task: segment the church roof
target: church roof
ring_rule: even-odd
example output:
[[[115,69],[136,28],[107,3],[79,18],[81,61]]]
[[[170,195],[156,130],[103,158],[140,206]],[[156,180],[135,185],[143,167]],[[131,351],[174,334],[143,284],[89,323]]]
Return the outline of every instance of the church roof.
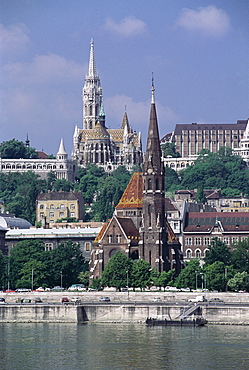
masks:
[[[135,240],[139,240],[140,237],[138,229],[135,226],[132,220],[132,219],[124,217],[116,217],[121,226],[125,233],[128,239]]]
[[[168,243],[170,244],[174,244],[174,243],[178,244],[179,243],[179,239],[176,236],[169,223],[166,221],[167,228],[168,232]]]
[[[109,139],[110,136],[106,128],[99,123],[101,122],[97,122],[93,130],[87,130],[89,131],[87,137],[89,139]]]
[[[118,209],[123,208],[141,208],[142,210],[142,173],[138,172],[137,172],[133,174],[131,179],[124,192],[116,208]]]
[[[111,129],[103,128],[100,123],[97,123],[94,129],[81,129],[79,130],[81,137],[81,142],[86,142],[88,138],[89,139],[97,139],[110,138],[111,136],[112,141],[121,145],[123,144],[124,129],[120,128],[121,129]],[[133,134],[129,133],[129,137],[133,138],[131,139],[132,143],[136,146],[140,146],[140,136],[138,133],[134,132]],[[101,127],[98,126],[100,125]]]

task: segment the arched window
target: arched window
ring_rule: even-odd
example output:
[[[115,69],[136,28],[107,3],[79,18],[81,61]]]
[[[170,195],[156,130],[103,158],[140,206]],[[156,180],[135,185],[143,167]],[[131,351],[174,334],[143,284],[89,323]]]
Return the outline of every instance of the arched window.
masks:
[[[201,251],[198,249],[197,248],[195,252],[196,258],[200,258],[201,256]]]
[[[148,190],[152,190],[152,180],[150,179],[148,179]]]
[[[91,247],[91,243],[87,242],[85,244],[85,249],[86,251],[90,251]]]
[[[89,108],[89,115],[92,116],[92,105],[90,105]]]
[[[110,259],[117,251],[116,249],[112,249],[109,254]]]
[[[186,257],[187,259],[191,259],[192,257],[192,252],[189,248],[186,252]]]

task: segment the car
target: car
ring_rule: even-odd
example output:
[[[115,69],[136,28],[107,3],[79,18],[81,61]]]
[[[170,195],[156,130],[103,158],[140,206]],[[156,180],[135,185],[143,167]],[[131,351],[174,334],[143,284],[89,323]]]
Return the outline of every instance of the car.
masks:
[[[102,302],[110,302],[110,298],[108,297],[101,297],[99,301]]]
[[[62,297],[61,299],[61,303],[64,304],[68,304],[69,303],[69,299],[66,297]]]
[[[88,292],[92,292],[97,291],[99,290],[95,288],[90,288],[92,287],[88,288]]]
[[[0,304],[6,304],[5,299],[5,298],[0,297]]]
[[[209,302],[212,303],[224,303],[224,301],[219,298],[215,297],[213,298],[211,298]]]
[[[29,298],[25,298],[24,300],[23,298],[23,303],[31,303],[31,299]]]
[[[206,300],[205,296],[201,295],[199,295],[195,297],[188,300],[188,302],[196,303],[201,302],[207,302],[207,298]]]
[[[56,286],[52,288],[51,291],[64,291],[64,288],[60,286]]]
[[[34,299],[35,303],[42,303],[42,301],[40,297],[35,297],[35,301]]]
[[[45,291],[44,290],[44,288],[42,287],[40,287],[36,289],[36,291],[41,292]]]
[[[154,297],[153,300],[153,302],[161,302],[161,298],[159,297]]]
[[[86,289],[84,284],[75,284],[71,285],[68,289],[68,291],[85,291]]]
[[[75,304],[80,304],[81,303],[81,299],[78,297],[73,297],[69,300]]]
[[[32,292],[31,291],[31,289],[23,288],[19,288],[15,290],[15,292],[20,293]]]

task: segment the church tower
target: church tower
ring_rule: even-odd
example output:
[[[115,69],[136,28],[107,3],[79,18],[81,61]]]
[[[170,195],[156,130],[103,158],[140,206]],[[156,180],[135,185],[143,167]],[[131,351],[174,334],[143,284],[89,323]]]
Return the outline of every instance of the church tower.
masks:
[[[161,156],[162,156],[161,151],[156,110],[154,92],[154,85],[152,79],[152,95],[149,126],[146,151],[144,159],[143,174],[143,196],[142,219],[142,224],[140,229],[139,256],[150,264],[153,269],[155,266],[158,272],[164,271],[170,269],[169,262],[169,248],[167,242],[167,232],[165,210],[164,176],[164,168]]]
[[[95,61],[94,56],[94,44],[93,39],[91,39],[90,46],[90,57],[89,61],[88,74],[86,75],[85,82],[82,92],[83,104],[83,129],[94,129],[95,125],[99,118],[102,106],[102,90],[99,77],[96,71]]]

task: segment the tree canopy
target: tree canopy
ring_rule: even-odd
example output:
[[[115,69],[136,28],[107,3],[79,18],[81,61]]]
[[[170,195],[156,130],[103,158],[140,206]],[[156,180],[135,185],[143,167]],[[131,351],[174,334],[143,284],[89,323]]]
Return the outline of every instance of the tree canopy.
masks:
[[[4,141],[0,146],[0,154],[3,159],[21,159],[19,158],[27,159],[32,158],[30,159],[38,158],[38,154],[36,152],[34,148],[26,147],[24,143],[15,139],[12,139],[8,141]]]

